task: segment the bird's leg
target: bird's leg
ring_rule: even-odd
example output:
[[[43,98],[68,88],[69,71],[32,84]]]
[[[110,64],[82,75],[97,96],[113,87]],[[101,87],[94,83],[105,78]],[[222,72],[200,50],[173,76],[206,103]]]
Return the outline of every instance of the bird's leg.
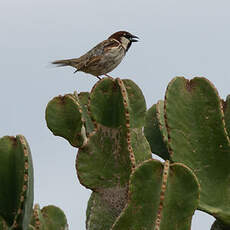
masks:
[[[107,77],[112,78],[114,77],[109,76],[111,75],[105,74],[103,74]]]
[[[95,76],[100,80],[102,79],[98,76]]]

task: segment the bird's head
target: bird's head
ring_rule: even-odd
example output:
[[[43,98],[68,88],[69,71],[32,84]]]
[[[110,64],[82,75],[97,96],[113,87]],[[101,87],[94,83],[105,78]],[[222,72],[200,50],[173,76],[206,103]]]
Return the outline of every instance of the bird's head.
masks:
[[[133,42],[137,42],[138,37],[126,31],[119,31],[115,33],[110,36],[109,39],[115,39],[120,42],[125,49],[126,51],[127,52],[130,47],[132,43]]]

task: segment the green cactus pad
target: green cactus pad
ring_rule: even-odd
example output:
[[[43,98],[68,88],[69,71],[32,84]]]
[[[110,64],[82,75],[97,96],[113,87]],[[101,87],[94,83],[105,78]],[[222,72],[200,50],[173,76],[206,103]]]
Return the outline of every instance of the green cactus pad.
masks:
[[[229,165],[230,159],[230,146],[225,127],[221,101],[215,88],[206,78],[195,78],[189,81],[182,77],[177,77],[171,81],[166,92],[165,101],[166,121],[169,138],[170,153],[173,161],[183,163],[193,170],[197,177],[201,187],[199,208],[213,215],[225,223],[230,224],[230,195],[229,191],[230,183],[229,179],[230,175],[230,169]]]
[[[32,211],[33,201],[33,170],[32,159],[30,151],[28,144],[26,140],[22,135],[19,135],[15,137],[6,136],[0,139],[0,160],[1,164],[0,171],[0,216],[2,216],[6,222],[8,226],[10,226],[14,229],[20,229],[27,230],[29,223]]]
[[[71,94],[68,94],[64,96],[59,96],[52,99],[48,104],[46,110],[46,119],[48,128],[52,131],[54,135],[63,137],[68,140],[71,145],[77,147],[81,146],[84,142],[84,138],[85,138],[84,134],[85,130],[83,125],[82,114],[80,103],[75,96]]]
[[[118,79],[114,80],[110,78],[106,78],[97,83],[94,87],[90,95],[90,102],[91,100],[90,108],[93,116],[96,122],[107,127],[115,128],[126,124],[125,119],[125,111],[124,104],[125,104],[130,116],[130,123],[131,127],[140,127],[144,125],[144,120],[146,108],[146,104],[143,95],[141,91],[135,83],[130,80],[122,80],[123,86],[119,85],[120,80]]]
[[[147,139],[150,145],[152,153],[153,153],[161,157],[166,160],[170,159],[170,156],[167,148],[168,136],[167,131],[165,126],[164,113],[164,102],[159,100],[157,104],[152,106],[147,112],[146,119],[146,123],[144,128],[144,132]]]
[[[40,230],[68,230],[68,226],[66,218],[64,212],[59,208],[55,206],[51,205],[43,207],[41,211],[40,208],[38,204],[37,203],[34,207],[34,212],[33,216],[31,220],[31,225],[35,227],[35,229]]]
[[[168,160],[164,165],[160,162],[156,160],[148,160],[140,165],[131,176],[130,183],[128,204],[114,224],[112,228],[114,230],[119,230],[123,229],[130,230],[138,230],[143,229],[150,230],[154,229],[169,230],[178,230],[176,229],[185,230],[190,229],[190,227],[192,216],[198,204],[199,190],[199,186],[196,178],[190,169],[182,164],[175,163],[170,165]]]
[[[115,128],[120,126],[121,125],[125,125],[124,109],[122,97],[119,86],[116,82],[109,78],[105,78],[95,84],[91,93],[90,94],[90,108],[92,115],[96,122],[105,126],[110,127],[114,127]]]

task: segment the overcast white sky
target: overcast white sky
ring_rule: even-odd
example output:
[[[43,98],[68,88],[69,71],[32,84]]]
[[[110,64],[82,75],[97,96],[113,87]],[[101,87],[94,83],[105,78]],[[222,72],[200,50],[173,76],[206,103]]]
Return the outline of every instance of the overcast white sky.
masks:
[[[122,63],[110,74],[115,77],[130,78],[137,83],[144,93],[148,108],[158,100],[163,98],[168,82],[175,76],[184,76],[188,78],[195,76],[204,76],[211,80],[217,88],[221,97],[225,98],[230,91],[230,70],[229,66],[230,54],[230,2],[221,0],[195,0],[191,1],[183,0],[134,0],[130,1],[118,0],[114,1],[102,0],[95,1],[91,0],[41,0],[37,1],[25,0],[16,1],[10,0],[1,0],[0,7],[0,105],[1,109],[0,122],[0,136],[22,134],[26,137],[32,150],[35,174],[35,201],[42,206],[50,204],[56,205],[63,209],[67,217],[70,229],[85,229],[85,212],[90,192],[78,183],[75,168],[75,161],[77,150],[69,145],[64,139],[53,136],[47,127],[44,116],[47,103],[54,97],[61,94],[71,93],[75,90],[79,91],[89,91],[97,79],[83,73],[73,74],[73,68],[51,68],[49,63],[56,59],[77,57],[118,30],[126,30],[140,37],[140,42],[133,44]],[[192,230],[209,229],[214,219],[208,215],[197,211],[193,221]]]

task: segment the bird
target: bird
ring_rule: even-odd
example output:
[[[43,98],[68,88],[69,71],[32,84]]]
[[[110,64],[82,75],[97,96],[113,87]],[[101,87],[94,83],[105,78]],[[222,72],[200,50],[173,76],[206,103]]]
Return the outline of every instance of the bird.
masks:
[[[73,73],[80,71],[91,74],[101,80],[100,76],[104,75],[110,77],[108,73],[115,69],[121,62],[124,57],[131,46],[133,42],[137,42],[139,38],[136,36],[126,31],[119,31],[114,33],[107,39],[101,42],[94,47],[86,53],[78,58],[69,59],[61,60],[57,60],[53,62],[57,67],[70,66],[74,67],[77,70]]]

